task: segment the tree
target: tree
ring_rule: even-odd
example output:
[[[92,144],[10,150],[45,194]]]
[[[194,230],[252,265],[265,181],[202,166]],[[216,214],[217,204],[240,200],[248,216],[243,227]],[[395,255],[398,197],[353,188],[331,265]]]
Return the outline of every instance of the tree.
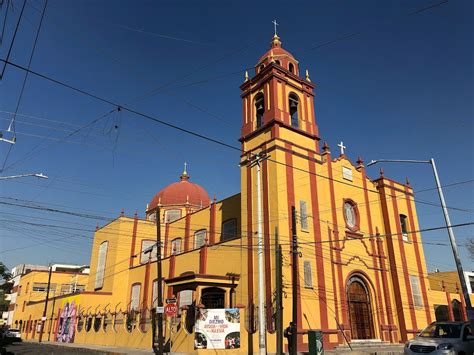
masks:
[[[12,283],[8,282],[10,280],[11,276],[10,272],[9,272],[7,267],[2,263],[4,262],[0,262],[0,276],[1,280],[0,289],[0,312],[7,311],[10,302],[6,300],[5,299],[5,295],[10,293],[11,290],[13,285]]]
[[[472,261],[473,260],[474,262],[474,239],[470,239],[468,245],[468,250]]]

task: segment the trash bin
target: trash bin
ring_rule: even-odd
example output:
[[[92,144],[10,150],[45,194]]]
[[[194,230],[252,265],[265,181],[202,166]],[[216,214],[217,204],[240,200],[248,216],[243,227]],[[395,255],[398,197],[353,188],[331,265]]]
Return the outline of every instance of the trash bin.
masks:
[[[324,353],[323,340],[323,332],[319,330],[309,330],[308,333],[309,355],[323,355]]]

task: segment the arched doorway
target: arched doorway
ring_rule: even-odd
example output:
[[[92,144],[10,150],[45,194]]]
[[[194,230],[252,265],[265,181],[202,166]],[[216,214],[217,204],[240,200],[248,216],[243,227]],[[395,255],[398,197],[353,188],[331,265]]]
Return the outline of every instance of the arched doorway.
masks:
[[[347,287],[347,296],[348,302],[352,336],[353,339],[374,339],[374,331],[370,298],[370,294],[364,281],[359,277],[355,276],[350,278]]]

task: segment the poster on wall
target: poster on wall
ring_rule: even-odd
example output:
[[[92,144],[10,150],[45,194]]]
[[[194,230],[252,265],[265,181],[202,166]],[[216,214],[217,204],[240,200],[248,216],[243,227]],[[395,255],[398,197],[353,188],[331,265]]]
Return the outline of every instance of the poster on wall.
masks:
[[[233,349],[240,348],[240,310],[237,308],[231,308],[229,309],[199,309],[197,315],[195,326],[195,349]]]
[[[57,342],[70,343],[74,342],[78,305],[77,307],[78,296],[72,296],[74,297],[69,297],[63,300],[61,307],[61,312],[58,320],[56,336]]]

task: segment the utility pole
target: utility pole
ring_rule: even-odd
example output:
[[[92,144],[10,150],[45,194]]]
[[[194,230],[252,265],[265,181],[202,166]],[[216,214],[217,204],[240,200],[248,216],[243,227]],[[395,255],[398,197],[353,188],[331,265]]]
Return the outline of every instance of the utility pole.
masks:
[[[292,220],[292,344],[291,355],[297,355],[297,308],[298,276],[297,269],[298,247],[297,243],[296,220],[296,211],[295,206],[291,206]]]
[[[276,268],[275,277],[276,277],[275,286],[276,311],[275,316],[276,340],[276,350],[277,354],[283,354],[283,322],[282,315],[283,317],[282,296],[282,252],[280,244],[279,246],[278,225],[275,228],[275,270]]]
[[[50,322],[49,326],[48,335],[48,341],[50,341],[50,338],[52,327],[54,315],[54,311],[56,298],[56,287],[53,294],[53,302],[51,310]]]
[[[42,316],[41,323],[41,330],[39,336],[39,342],[41,342],[44,329],[45,321],[46,321],[47,307],[49,299],[49,294],[51,279],[52,271],[52,267],[50,264],[48,276],[48,281],[46,293],[45,303]]]
[[[163,300],[162,293],[163,295],[162,284],[162,268],[161,245],[161,226],[160,207],[158,206],[156,210],[156,215],[157,237],[157,293],[158,291],[157,300],[157,307],[163,307]],[[164,350],[163,327],[163,313],[159,312],[156,312],[158,325],[157,327],[158,331],[158,354],[163,355]]]
[[[264,271],[264,246],[263,237],[262,214],[261,178],[261,165],[262,161],[267,159],[270,157],[264,153],[260,153],[250,157],[250,167],[256,166],[257,197],[257,241],[258,247],[257,251],[258,255],[258,312],[259,348],[258,355],[266,355],[266,336],[265,313],[265,294]]]

